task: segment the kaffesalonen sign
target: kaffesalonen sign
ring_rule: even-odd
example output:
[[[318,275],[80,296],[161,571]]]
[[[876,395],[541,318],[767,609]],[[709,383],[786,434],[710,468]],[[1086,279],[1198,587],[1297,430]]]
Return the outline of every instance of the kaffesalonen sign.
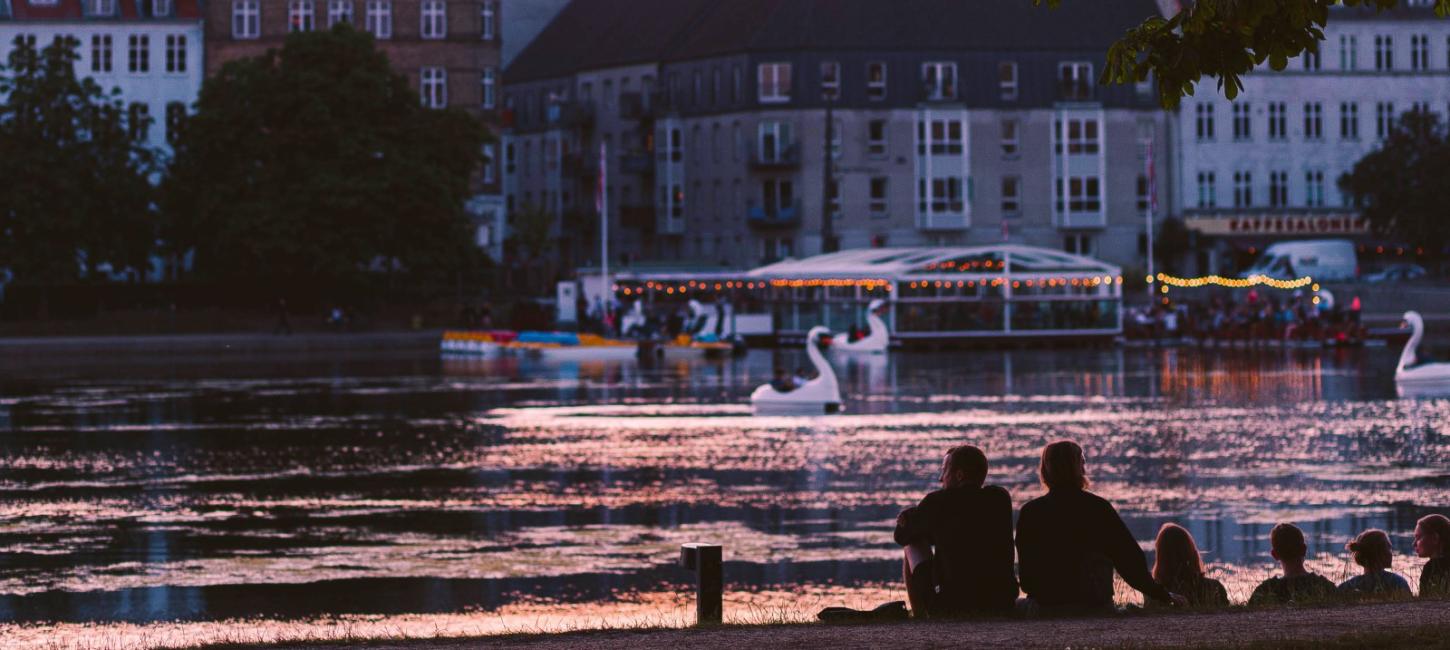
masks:
[[[1236,213],[1189,216],[1185,219],[1185,226],[1204,235],[1225,236],[1312,235],[1344,235],[1367,234],[1371,231],[1365,218],[1355,213],[1271,214],[1249,214]]]

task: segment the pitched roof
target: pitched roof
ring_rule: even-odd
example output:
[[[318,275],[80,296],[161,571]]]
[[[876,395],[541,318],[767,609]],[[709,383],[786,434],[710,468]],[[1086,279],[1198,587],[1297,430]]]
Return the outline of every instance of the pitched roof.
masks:
[[[1129,28],[1160,11],[1155,0],[1067,1],[1057,11],[1035,6],[1027,0],[573,0],[504,73],[509,83],[570,75],[579,71],[661,60],[678,60],[757,51],[842,50],[1091,50],[1102,51]]]

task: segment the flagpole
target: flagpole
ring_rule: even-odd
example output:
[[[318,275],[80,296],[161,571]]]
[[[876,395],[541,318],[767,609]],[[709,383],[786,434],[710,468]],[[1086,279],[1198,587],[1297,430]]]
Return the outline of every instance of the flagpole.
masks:
[[[601,289],[603,305],[606,315],[611,307],[613,300],[609,269],[608,226],[607,183],[607,144],[601,140],[600,149],[600,162],[599,183],[598,187],[601,236],[601,274],[602,285]]]
[[[1147,257],[1147,288],[1150,305],[1154,300],[1154,284],[1152,280],[1156,277],[1154,271],[1154,226],[1153,219],[1156,208],[1156,173],[1154,162],[1155,137],[1150,137],[1147,144],[1146,171],[1148,186],[1148,208],[1145,215],[1146,223]]]

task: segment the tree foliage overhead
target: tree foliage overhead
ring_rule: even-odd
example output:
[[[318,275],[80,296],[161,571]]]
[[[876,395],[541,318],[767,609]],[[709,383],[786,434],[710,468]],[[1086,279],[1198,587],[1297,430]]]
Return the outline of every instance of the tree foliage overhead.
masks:
[[[1450,198],[1450,129],[1433,113],[1411,111],[1403,115],[1383,143],[1355,164],[1352,170],[1340,177],[1339,184],[1342,191],[1351,196],[1376,233],[1398,238],[1438,256],[1450,246],[1450,220],[1446,216]]]
[[[1316,53],[1333,6],[1370,7],[1379,12],[1404,4],[1409,0],[1180,0],[1183,10],[1169,19],[1154,15],[1130,30],[1109,48],[1106,64],[1099,82],[1124,84],[1147,80],[1150,74],[1157,80],[1160,103],[1169,110],[1177,107],[1182,97],[1193,95],[1196,84],[1204,77],[1217,78],[1219,90],[1229,99],[1234,99],[1243,88],[1241,77],[1267,61],[1272,70],[1283,70],[1291,59],[1307,51]],[[1450,0],[1433,0],[1436,16],[1450,16]],[[1063,0],[1033,0],[1035,4],[1060,5]]]
[[[340,24],[334,31],[290,34],[281,50],[228,63],[203,85],[195,114],[184,122],[164,195],[169,239],[179,250],[194,250],[196,270],[211,278],[302,281],[320,285],[359,279],[371,270],[400,269],[419,274],[455,270],[474,254],[466,213],[470,175],[480,162],[485,133],[477,120],[457,109],[425,109],[403,76],[394,73],[369,36]]]
[[[148,177],[155,171],[155,153],[138,137],[150,120],[128,131],[121,102],[90,79],[75,76],[78,42],[74,37],[59,39],[39,52],[29,40],[19,40],[0,76],[0,93],[6,97],[0,105],[0,266],[8,267],[17,281],[44,283],[70,282],[89,276],[104,264],[115,270],[144,268],[156,234],[151,210],[155,193]]]

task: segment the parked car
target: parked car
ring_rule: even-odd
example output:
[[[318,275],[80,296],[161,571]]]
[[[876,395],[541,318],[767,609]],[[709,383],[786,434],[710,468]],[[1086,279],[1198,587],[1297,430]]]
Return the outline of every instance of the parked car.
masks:
[[[1358,274],[1358,262],[1353,244],[1347,240],[1305,240],[1273,243],[1264,252],[1241,277],[1260,275],[1281,279],[1291,279],[1303,276],[1310,276],[1317,281],[1342,281],[1353,280]]]
[[[1427,270],[1416,264],[1401,263],[1390,265],[1378,272],[1365,276],[1365,281],[1371,283],[1397,282],[1421,279],[1428,275]]]

